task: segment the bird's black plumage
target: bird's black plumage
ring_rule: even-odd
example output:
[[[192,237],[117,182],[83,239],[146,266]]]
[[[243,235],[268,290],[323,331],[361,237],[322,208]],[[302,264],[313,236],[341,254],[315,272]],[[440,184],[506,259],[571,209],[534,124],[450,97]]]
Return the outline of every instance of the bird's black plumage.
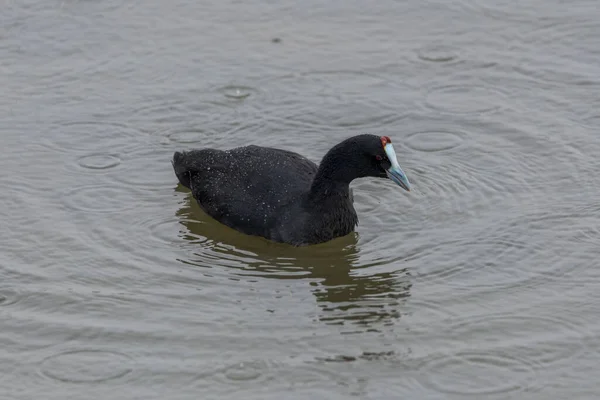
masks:
[[[345,140],[332,148],[323,158],[319,166],[297,153],[269,147],[249,146],[228,150],[202,149],[175,153],[172,162],[175,173],[181,184],[190,189],[194,198],[207,214],[224,224],[246,234],[260,236],[274,241],[287,243],[298,246],[320,243],[348,234],[354,230],[358,222],[349,185],[352,180],[365,176],[386,177],[386,171],[391,165],[382,145],[382,138],[374,135],[360,135]]]

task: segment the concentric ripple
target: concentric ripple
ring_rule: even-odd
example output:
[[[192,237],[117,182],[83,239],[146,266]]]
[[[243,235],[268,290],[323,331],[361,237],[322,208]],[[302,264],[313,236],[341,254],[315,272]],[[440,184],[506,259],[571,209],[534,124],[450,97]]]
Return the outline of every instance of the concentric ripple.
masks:
[[[476,162],[458,161],[459,157],[453,157],[446,159],[425,159],[411,168],[405,168],[414,188],[407,200],[413,203],[410,208],[414,211],[403,218],[414,218],[418,216],[425,218],[422,222],[426,224],[432,224],[431,215],[437,223],[446,219],[455,220],[479,213],[488,211],[498,203],[503,203],[505,208],[516,201],[526,183],[522,181],[516,164],[508,163],[502,179],[498,179],[497,171],[492,168],[489,170],[475,167]],[[502,164],[502,160],[495,159],[494,155],[482,154],[476,154],[477,157],[485,158],[489,165],[496,163]]]
[[[444,131],[433,130],[431,131],[422,131],[409,134],[404,140],[405,145],[414,150],[424,152],[441,152],[453,149],[464,143],[467,134],[462,132]]]
[[[96,154],[91,154],[84,156],[80,157],[77,161],[78,165],[83,168],[87,169],[96,170],[104,170],[116,167],[121,163],[121,159],[117,155],[113,154],[103,154],[100,153]]]
[[[421,300],[417,298],[409,298],[402,306],[403,313],[407,321],[406,323],[410,329],[410,332],[421,331],[428,331],[433,324],[442,324],[446,327],[450,320],[453,321],[458,317],[456,313],[452,311],[446,303],[442,301],[425,300]]]
[[[581,274],[595,263],[592,253],[582,249],[583,244],[578,238],[589,233],[588,225],[584,218],[575,214],[562,214],[555,209],[542,212],[519,215],[513,210],[515,217],[501,222],[497,221],[483,230],[470,230],[467,237],[450,240],[417,252],[406,260],[409,266],[414,265],[418,273],[414,279],[430,282],[439,280],[446,286],[476,289],[496,290],[537,286],[567,277],[575,271]]]
[[[460,53],[458,49],[452,46],[448,45],[441,44],[435,43],[437,44],[430,44],[418,49],[417,54],[418,58],[424,61],[440,63],[446,63],[455,62],[459,60]]]
[[[492,352],[469,351],[440,357],[426,361],[422,367],[423,376],[427,383],[442,393],[465,396],[508,395],[526,391],[535,385],[536,379],[536,365],[519,358]]]
[[[412,104],[409,87],[377,75],[351,71],[328,71],[284,76],[264,83],[276,103],[269,105],[269,117],[287,124],[291,123],[307,127],[324,128],[339,127],[357,129],[382,127],[395,122],[405,117],[409,111]],[[300,102],[305,97],[312,98],[311,102]],[[301,98],[298,93],[305,93]]]
[[[168,190],[177,182],[170,163],[173,153],[165,148],[152,146],[147,148],[131,152],[125,157],[123,157],[123,170],[113,175],[115,181],[121,182],[127,186],[148,190],[160,190],[164,191]]]
[[[540,3],[534,2],[524,3],[515,8],[512,2],[494,2],[479,0],[462,0],[459,2],[454,2],[453,6],[463,9],[463,12],[489,17],[501,21],[509,21],[532,24],[541,20],[542,17],[544,22],[558,21],[567,18],[571,20],[584,17],[594,13],[596,9],[594,7],[593,2],[584,3],[578,3],[578,7],[569,7],[568,3],[558,2],[553,2],[551,7],[545,7],[541,11]],[[448,4],[440,1],[439,3]]]
[[[143,233],[146,239],[144,241],[148,246],[165,245],[170,246],[187,242],[181,237],[185,228],[182,223],[184,222],[170,215],[163,216],[159,214],[155,214],[150,217],[139,221],[136,225],[136,229],[139,233]],[[187,219],[186,223],[193,223],[195,222]],[[154,243],[147,242],[148,239]]]
[[[541,365],[552,364],[569,360],[578,356],[585,348],[584,341],[590,333],[582,329],[582,325],[569,321],[569,317],[561,314],[553,316],[506,314],[498,314],[475,317],[464,317],[447,327],[447,337],[455,338],[458,342],[465,337],[471,337],[475,341],[474,334],[479,333],[483,336],[481,340],[486,342],[488,346],[493,342],[500,346],[505,344],[518,349],[519,355]]]
[[[140,199],[135,192],[118,187],[106,185],[94,185],[75,188],[71,189],[63,195],[63,201],[66,207],[73,210],[84,211],[94,213],[108,213],[122,211],[133,208],[139,205]]]
[[[43,144],[50,148],[59,151],[70,152],[74,151],[85,152],[91,151],[96,152],[100,150],[111,152],[124,152],[136,147],[143,145],[147,138],[146,134],[126,124],[116,122],[100,121],[74,121],[72,122],[65,122],[52,127],[50,132],[44,136]]]
[[[127,253],[145,257],[151,255],[155,256],[162,251],[162,255],[168,251],[186,246],[195,250],[200,250],[203,238],[198,237],[187,231],[185,224],[194,224],[199,222],[191,220],[180,220],[171,213],[165,213],[160,209],[148,209],[145,216],[137,214],[138,219],[132,219],[130,223],[117,229],[113,226],[106,226],[102,224],[90,224],[86,226],[85,233],[91,243],[103,243],[111,248],[120,249]]]
[[[173,110],[173,117],[165,121],[159,120],[155,126],[163,126],[155,131],[160,136],[158,141],[162,147],[167,147],[171,150],[198,147],[208,147],[227,148],[249,144],[247,137],[253,138],[253,142],[259,141],[260,137],[265,134],[266,122],[260,113],[253,109],[232,107],[214,106],[192,118],[182,109]]]
[[[43,360],[40,366],[40,372],[47,377],[54,380],[67,383],[96,383],[105,382],[122,378],[129,374],[133,371],[132,359],[128,356],[122,353],[109,351],[90,349],[74,350],[66,351],[50,356]]]
[[[165,136],[166,140],[163,144],[167,143],[188,144],[198,144],[206,145],[207,138],[211,138],[218,134],[212,131],[208,131],[196,128],[186,129],[176,130],[168,132]]]
[[[255,88],[247,86],[230,85],[230,86],[221,87],[218,91],[226,97],[230,99],[239,100],[243,100],[256,93],[257,91]]]
[[[468,286],[468,282],[464,281],[473,275],[488,274],[501,275],[493,280],[488,276],[488,283],[483,285],[496,285],[500,286],[518,284],[524,278],[519,275],[513,277],[513,270],[502,273],[500,264],[513,266],[515,262],[523,261],[522,256],[531,250],[522,243],[498,238],[494,240],[484,239],[449,241],[430,248],[409,258],[409,261],[416,261],[430,267],[423,269],[416,274],[416,279],[430,282],[436,280],[442,281],[449,285]],[[487,256],[482,259],[482,253]]]
[[[258,359],[243,361],[216,369],[212,373],[203,374],[198,381],[199,387],[205,380],[210,380],[210,384],[217,390],[220,389],[214,385],[220,386],[231,395],[233,390],[239,392],[239,397],[247,394],[248,385],[252,384],[252,387],[265,384],[272,388],[280,387],[289,389],[290,385],[300,387],[327,382],[329,385],[333,383],[342,387],[352,386],[353,382],[348,381],[344,376],[327,367],[324,362],[307,361],[303,362],[297,359],[289,358],[284,361],[263,359]]]
[[[259,360],[252,360],[254,361],[241,362],[228,366],[222,369],[223,378],[233,381],[246,381],[262,379],[266,379],[268,374],[282,367],[279,363],[275,363],[271,361]]]
[[[478,114],[496,111],[503,107],[507,102],[506,95],[499,90],[495,88],[470,84],[452,85],[437,87],[430,90],[426,98],[426,105],[434,110],[454,114]]]

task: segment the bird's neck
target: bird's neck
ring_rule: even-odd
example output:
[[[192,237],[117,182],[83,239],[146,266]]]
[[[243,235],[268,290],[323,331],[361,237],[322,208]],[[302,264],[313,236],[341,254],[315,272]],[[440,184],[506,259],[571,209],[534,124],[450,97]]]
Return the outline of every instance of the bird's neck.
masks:
[[[310,197],[317,202],[329,199],[342,198],[349,198],[349,185],[356,177],[354,171],[353,164],[349,158],[349,153],[342,148],[336,146],[325,155],[322,160],[311,186]]]

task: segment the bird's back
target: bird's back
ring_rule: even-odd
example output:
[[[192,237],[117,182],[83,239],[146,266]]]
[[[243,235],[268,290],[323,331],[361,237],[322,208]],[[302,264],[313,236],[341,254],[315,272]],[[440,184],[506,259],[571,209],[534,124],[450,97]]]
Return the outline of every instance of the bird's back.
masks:
[[[211,216],[224,224],[248,234],[264,236],[270,238],[272,229],[279,221],[286,208],[294,207],[309,190],[317,170],[317,165],[299,154],[285,150],[256,146],[247,146],[225,151],[212,149],[204,149],[185,152],[176,152],[173,159],[173,166],[180,183],[189,188],[200,206]]]

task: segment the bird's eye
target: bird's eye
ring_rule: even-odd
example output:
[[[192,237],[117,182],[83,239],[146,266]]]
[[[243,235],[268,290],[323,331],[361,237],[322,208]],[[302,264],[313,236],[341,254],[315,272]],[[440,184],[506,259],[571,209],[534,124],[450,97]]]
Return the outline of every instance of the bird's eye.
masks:
[[[382,160],[382,156],[380,155],[376,155],[376,159],[377,161],[381,161]]]

